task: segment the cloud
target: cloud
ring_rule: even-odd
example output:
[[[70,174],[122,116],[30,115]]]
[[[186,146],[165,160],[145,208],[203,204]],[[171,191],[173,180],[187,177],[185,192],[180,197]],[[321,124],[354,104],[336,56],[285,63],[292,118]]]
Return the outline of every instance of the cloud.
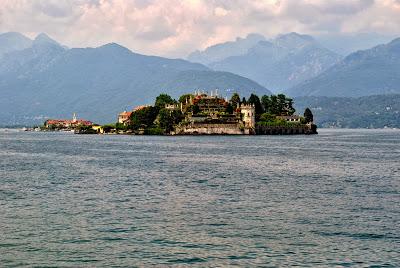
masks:
[[[137,52],[174,57],[181,57],[196,49],[201,49],[214,44],[230,40],[255,32],[271,37],[281,33],[296,31],[307,34],[312,34],[374,32],[393,35],[400,35],[400,0],[394,0],[229,0],[34,0],[0,0],[0,32],[17,31],[32,36],[43,31],[69,47],[86,46],[97,46],[110,42],[117,42]]]

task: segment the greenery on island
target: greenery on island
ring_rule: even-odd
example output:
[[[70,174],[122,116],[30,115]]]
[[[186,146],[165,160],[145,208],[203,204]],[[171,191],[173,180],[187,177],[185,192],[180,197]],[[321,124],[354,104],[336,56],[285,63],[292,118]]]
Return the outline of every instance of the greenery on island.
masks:
[[[115,126],[117,132],[121,131],[125,132],[130,131],[134,133],[139,133],[152,135],[167,134],[174,130],[175,126],[183,122],[185,118],[185,114],[189,113],[195,116],[204,116],[207,114],[201,113],[200,105],[208,105],[211,103],[205,103],[203,99],[197,100],[199,101],[191,105],[191,101],[195,96],[191,94],[185,94],[179,97],[178,101],[174,99],[168,94],[160,94],[155,100],[154,105],[143,107],[133,112],[131,116],[129,125],[117,123]],[[249,104],[255,106],[256,120],[257,124],[271,126],[286,126],[294,123],[289,123],[281,119],[277,119],[277,116],[285,115],[289,116],[295,113],[293,106],[293,100],[287,97],[283,94],[273,95],[270,96],[266,95],[260,97],[252,93],[248,98],[242,98],[235,92],[227,104],[223,99],[215,99],[215,104],[222,100],[224,104],[224,109],[218,112],[220,120],[224,120],[230,116],[234,115],[241,116],[239,108],[243,104]],[[308,109],[306,118],[302,119],[301,123],[307,123],[312,121],[312,114]],[[111,126],[105,130],[105,132],[110,131]],[[167,105],[173,105],[170,107],[166,108]]]

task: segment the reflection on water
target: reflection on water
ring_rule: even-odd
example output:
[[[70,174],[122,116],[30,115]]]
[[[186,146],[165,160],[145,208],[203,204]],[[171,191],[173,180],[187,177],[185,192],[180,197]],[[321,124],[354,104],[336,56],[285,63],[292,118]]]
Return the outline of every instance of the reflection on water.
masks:
[[[388,266],[396,267],[400,265],[400,236],[399,232],[400,210],[400,131],[382,130],[321,130],[318,136],[178,137],[90,136],[56,133],[26,133],[0,132],[0,266],[26,265],[31,266],[111,266],[187,265],[208,266],[253,266],[267,264],[271,266],[299,265],[304,266]]]

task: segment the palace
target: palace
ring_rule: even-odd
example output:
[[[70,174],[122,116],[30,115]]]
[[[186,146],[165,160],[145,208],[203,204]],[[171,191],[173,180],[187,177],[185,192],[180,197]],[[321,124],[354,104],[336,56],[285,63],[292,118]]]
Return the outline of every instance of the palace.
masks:
[[[203,92],[197,91],[186,100],[185,103],[181,103],[180,108],[185,115],[185,119],[177,126],[172,134],[235,134],[239,135],[246,134],[255,134],[255,109],[254,105],[250,105],[243,104],[238,107],[232,107],[226,98],[219,97],[217,90],[209,95]],[[165,108],[174,108],[170,106]]]

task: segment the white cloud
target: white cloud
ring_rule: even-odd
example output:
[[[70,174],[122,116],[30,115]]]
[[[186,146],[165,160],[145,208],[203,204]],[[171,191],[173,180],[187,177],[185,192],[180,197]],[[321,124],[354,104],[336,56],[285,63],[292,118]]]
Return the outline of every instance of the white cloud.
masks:
[[[234,39],[238,36],[243,36],[253,32],[260,33],[271,37],[280,33],[295,31],[310,34],[373,32],[395,35],[400,35],[400,2],[395,0],[230,0],[0,0],[0,32],[17,31],[32,36],[43,31],[68,46],[97,46],[109,42],[117,42],[137,52],[175,57],[181,57],[196,49],[201,49],[213,44]]]

